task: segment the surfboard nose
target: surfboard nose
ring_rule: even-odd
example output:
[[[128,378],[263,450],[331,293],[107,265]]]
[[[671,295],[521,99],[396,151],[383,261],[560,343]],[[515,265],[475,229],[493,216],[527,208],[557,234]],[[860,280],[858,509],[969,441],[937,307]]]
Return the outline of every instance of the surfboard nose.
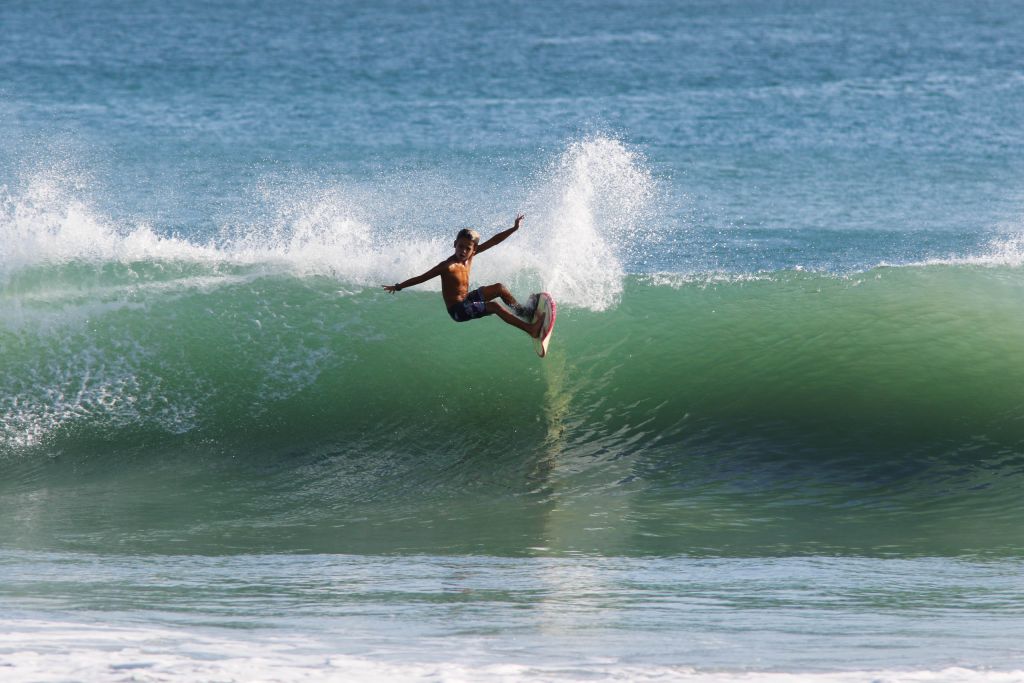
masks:
[[[544,358],[547,353],[557,314],[557,305],[552,296],[545,291],[531,296],[531,303],[536,296],[536,307],[530,320],[534,322],[543,314],[542,328],[540,336],[534,340],[535,349],[539,357]]]

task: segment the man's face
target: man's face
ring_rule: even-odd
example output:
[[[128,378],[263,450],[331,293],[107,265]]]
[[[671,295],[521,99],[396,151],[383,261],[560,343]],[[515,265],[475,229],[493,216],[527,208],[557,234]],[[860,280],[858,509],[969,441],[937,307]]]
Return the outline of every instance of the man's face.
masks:
[[[454,243],[456,259],[464,262],[470,258],[475,251],[476,245],[472,240],[464,237],[460,237]]]

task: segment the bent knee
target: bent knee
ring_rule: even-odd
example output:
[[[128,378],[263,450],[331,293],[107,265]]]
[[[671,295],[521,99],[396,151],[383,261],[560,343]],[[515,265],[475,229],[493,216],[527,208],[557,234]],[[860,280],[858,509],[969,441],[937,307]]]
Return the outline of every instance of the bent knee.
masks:
[[[489,300],[503,296],[509,296],[510,292],[503,283],[493,283],[495,284],[488,285],[482,288],[485,295],[484,299]]]

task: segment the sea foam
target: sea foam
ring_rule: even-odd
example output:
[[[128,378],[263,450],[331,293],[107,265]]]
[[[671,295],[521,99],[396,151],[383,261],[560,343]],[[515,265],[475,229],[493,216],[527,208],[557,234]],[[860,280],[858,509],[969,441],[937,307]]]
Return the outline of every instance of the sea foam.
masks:
[[[994,671],[952,667],[943,669],[863,670],[824,672],[735,671],[702,671],[690,667],[618,663],[611,658],[584,660],[570,666],[547,663],[529,665],[518,662],[400,661],[339,653],[327,645],[287,636],[239,636],[223,629],[202,631],[163,626],[127,626],[79,622],[6,619],[0,642],[0,664],[9,683],[80,680],[108,683],[175,680],[184,683],[218,680],[252,680],[313,683],[343,680],[378,681],[504,681],[510,683],[553,680],[672,681],[683,683],[860,683],[864,681],[883,683],[1016,683],[1024,678],[1024,671]]]
[[[647,243],[657,184],[641,155],[614,138],[596,136],[570,142],[564,150],[499,198],[479,197],[435,173],[362,181],[315,178],[262,179],[250,194],[251,206],[236,215],[218,217],[219,227],[211,234],[183,236],[151,222],[115,219],[88,196],[90,180],[59,170],[35,173],[13,187],[0,187],[0,280],[27,268],[71,263],[92,265],[174,262],[201,266],[202,273],[189,268],[188,276],[222,274],[242,266],[255,271],[331,277],[349,285],[372,287],[420,274],[451,254],[451,244],[459,227],[469,224],[479,229],[484,239],[510,226],[517,211],[527,215],[522,231],[475,263],[474,284],[506,283],[522,295],[535,290],[549,290],[563,305],[601,311],[614,305],[623,289],[624,259]],[[426,291],[440,289],[436,280],[420,287]]]

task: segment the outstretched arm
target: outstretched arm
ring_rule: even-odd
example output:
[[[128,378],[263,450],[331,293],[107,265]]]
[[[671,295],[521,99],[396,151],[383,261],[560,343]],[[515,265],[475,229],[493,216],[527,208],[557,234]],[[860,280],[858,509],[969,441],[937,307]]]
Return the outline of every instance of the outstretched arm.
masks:
[[[500,243],[506,239],[519,229],[521,222],[525,216],[522,214],[518,214],[515,220],[513,227],[504,231],[498,233],[479,245],[473,254],[478,254]]]
[[[441,275],[448,262],[442,262],[423,274],[392,285],[381,285],[385,290],[392,294],[405,288],[417,285],[440,275]]]

